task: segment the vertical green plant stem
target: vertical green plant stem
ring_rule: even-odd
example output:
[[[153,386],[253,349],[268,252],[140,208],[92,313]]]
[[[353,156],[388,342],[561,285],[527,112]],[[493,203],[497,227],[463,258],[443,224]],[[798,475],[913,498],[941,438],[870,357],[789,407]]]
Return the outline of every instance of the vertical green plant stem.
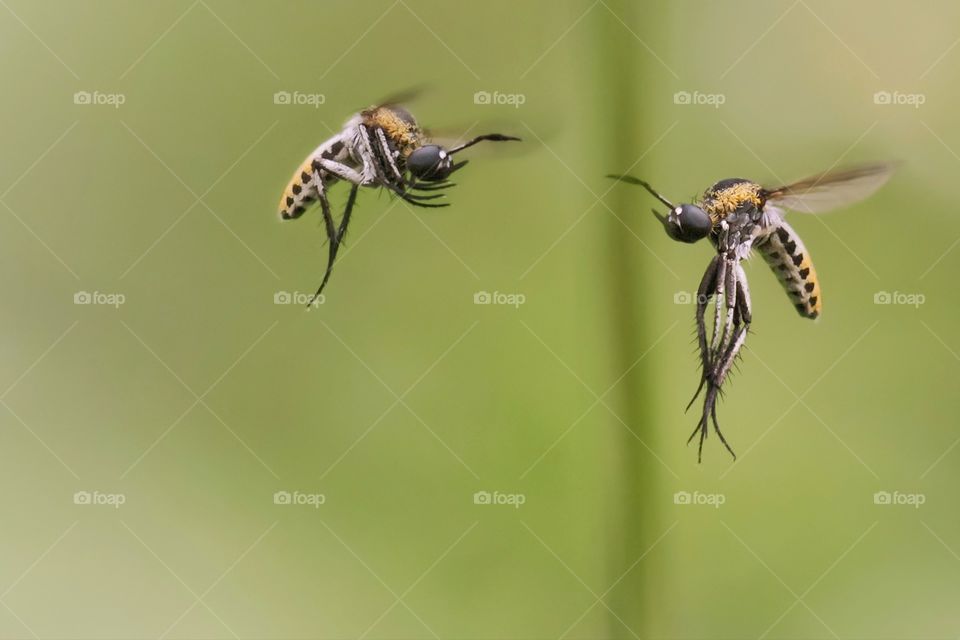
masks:
[[[632,166],[651,138],[644,124],[644,108],[640,101],[647,61],[633,35],[601,5],[591,23],[595,60],[594,82],[597,113],[601,114],[596,137],[603,167],[598,167],[598,173],[616,173]],[[646,280],[651,258],[627,229],[605,208],[601,210],[607,218],[604,259],[597,262],[609,272],[599,281],[607,284],[608,332],[611,337],[611,364],[614,380],[624,373],[649,346],[652,340],[642,294],[650,289]],[[655,537],[655,521],[660,492],[657,486],[658,465],[646,448],[611,416],[615,428],[619,485],[610,488],[613,502],[608,564],[611,584],[622,576]],[[656,392],[649,359],[643,359],[610,395],[613,408],[647,445],[655,447],[651,405]],[[609,613],[609,637],[630,636],[623,623],[642,636],[649,630],[644,603],[649,585],[644,576],[645,566],[641,561],[605,600],[617,615]],[[642,209],[638,190],[615,186],[604,199],[611,209],[630,224]],[[635,30],[641,12],[640,3],[630,0],[606,0],[608,7]],[[658,10],[647,4],[642,17],[646,25]],[[644,174],[642,164],[632,170]]]

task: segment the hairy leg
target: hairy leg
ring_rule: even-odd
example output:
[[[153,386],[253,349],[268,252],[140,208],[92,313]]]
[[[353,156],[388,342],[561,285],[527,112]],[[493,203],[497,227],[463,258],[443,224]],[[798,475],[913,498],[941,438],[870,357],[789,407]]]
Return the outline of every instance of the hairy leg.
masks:
[[[709,300],[716,288],[716,277],[720,256],[718,255],[711,260],[703,276],[697,292],[696,307],[696,317],[698,344],[701,362],[701,379],[695,394],[688,404],[686,410],[690,408],[697,398],[702,390],[711,365],[711,357],[707,345],[707,335],[705,318],[706,310]]]
[[[743,346],[752,316],[746,277],[740,264],[721,257],[721,261],[718,265],[716,277],[724,276],[723,291],[716,294],[721,301],[716,317],[719,321],[721,309],[725,308],[725,323],[722,331],[714,325],[714,336],[720,331],[722,336],[715,348],[710,350],[701,386],[705,384],[707,388],[700,420],[688,439],[688,444],[699,432],[698,461],[701,460],[703,442],[707,436],[710,420],[721,442],[735,459],[736,455],[722,434],[716,416],[716,404],[723,384],[735,359]],[[705,344],[705,326],[702,332],[701,346]],[[701,335],[700,325],[703,321],[698,316],[698,336]]]
[[[734,314],[736,305],[737,289],[737,275],[736,270],[737,264],[731,258],[725,258],[726,265],[725,274],[725,298],[724,303],[726,311],[725,321],[722,336],[720,343],[721,349],[729,343],[732,334]],[[715,362],[718,358],[719,354],[715,354]]]
[[[328,261],[324,277],[319,287],[308,303],[308,307],[312,306],[322,293],[332,273],[332,269],[342,240],[346,233],[359,188],[356,184],[352,185],[346,206],[339,227],[335,227],[330,205],[326,194],[326,190],[320,181],[319,172],[315,172],[315,178],[319,186],[318,191],[318,198],[320,202],[325,228],[328,238]]]
[[[356,185],[364,185],[364,176],[355,169],[347,165],[327,159],[321,158],[314,160],[314,171],[321,169],[330,173],[341,179]]]
[[[382,129],[377,128],[376,131],[381,151],[382,157],[385,163],[398,183],[403,183],[403,177],[396,163],[385,134]]]
[[[717,271],[714,290],[715,300],[715,306],[714,323],[712,331],[712,336],[710,345],[711,361],[715,360],[715,355],[718,351],[722,325],[723,309],[726,299],[725,293],[726,281],[727,261],[721,258],[717,264]]]

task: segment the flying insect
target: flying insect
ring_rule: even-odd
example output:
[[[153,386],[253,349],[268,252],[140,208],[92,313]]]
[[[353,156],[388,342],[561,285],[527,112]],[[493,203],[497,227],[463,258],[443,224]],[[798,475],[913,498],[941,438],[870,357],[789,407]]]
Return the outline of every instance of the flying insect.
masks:
[[[668,209],[668,214],[652,210],[670,239],[691,244],[708,237],[716,252],[701,279],[696,298],[696,322],[701,371],[701,380],[688,409],[706,387],[701,416],[687,443],[699,433],[698,462],[702,459],[703,443],[709,432],[708,420],[712,420],[714,431],[735,460],[736,455],[722,434],[716,418],[716,403],[725,381],[743,346],[752,321],[751,299],[746,276],[741,263],[756,249],[773,271],[799,314],[805,318],[816,319],[820,315],[823,302],[818,278],[809,253],[799,236],[785,220],[786,210],[816,214],[848,205],[868,197],[888,181],[895,167],[888,162],[822,173],[784,186],[766,188],[751,180],[736,178],[721,180],[706,190],[695,203],[674,204],[642,180],[628,175],[611,175],[607,177],[643,187]],[[711,335],[708,343],[706,320],[707,310],[711,297],[715,302]]]
[[[360,187],[382,188],[412,205],[420,207],[445,207],[449,204],[432,202],[445,196],[440,192],[456,185],[449,181],[450,176],[467,164],[468,160],[454,161],[454,155],[482,141],[519,141],[517,137],[494,133],[482,135],[448,149],[433,142],[406,108],[394,103],[387,103],[371,107],[352,116],[338,133],[318,146],[298,167],[284,191],[279,206],[279,214],[282,220],[297,219],[318,202],[329,242],[327,266],[323,279],[308,306],[321,295],[330,277],[339,248],[345,236]],[[335,224],[328,196],[329,188],[338,181],[350,183],[350,189],[344,211],[339,223]]]

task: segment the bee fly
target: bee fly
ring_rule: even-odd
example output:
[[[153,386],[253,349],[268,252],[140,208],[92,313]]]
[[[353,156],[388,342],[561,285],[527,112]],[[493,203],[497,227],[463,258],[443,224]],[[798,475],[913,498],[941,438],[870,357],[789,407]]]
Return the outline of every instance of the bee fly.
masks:
[[[716,416],[716,401],[725,380],[745,341],[752,319],[750,295],[746,276],[741,263],[756,248],[776,275],[801,317],[816,319],[823,308],[820,285],[809,254],[800,238],[785,220],[785,210],[819,213],[858,201],[870,195],[887,181],[894,168],[892,164],[876,164],[821,174],[781,187],[765,188],[755,182],[741,178],[725,179],[711,186],[695,204],[674,204],[656,191],[646,182],[630,176],[608,176],[644,188],[670,210],[666,216],[652,210],[671,239],[692,244],[708,236],[716,251],[699,284],[696,301],[696,324],[702,373],[700,383],[688,409],[706,387],[702,414],[688,441],[699,433],[698,463],[701,459],[703,443],[708,434],[708,419],[712,420],[715,432],[732,456],[737,457],[720,430]],[[716,300],[709,346],[705,318],[710,297]]]
[[[388,103],[370,108],[351,117],[340,132],[317,147],[298,168],[284,191],[279,207],[279,215],[284,220],[299,218],[310,206],[319,201],[327,236],[329,240],[328,261],[324,277],[310,304],[321,294],[329,279],[338,250],[347,230],[359,187],[382,187],[410,204],[421,207],[443,207],[449,204],[429,202],[444,196],[430,193],[456,186],[447,179],[466,164],[467,160],[454,162],[454,155],[482,141],[514,141],[520,138],[497,134],[485,134],[449,149],[430,142],[427,136],[407,110],[395,104]],[[328,197],[328,190],[338,179],[350,183],[351,187],[340,223],[335,225]]]

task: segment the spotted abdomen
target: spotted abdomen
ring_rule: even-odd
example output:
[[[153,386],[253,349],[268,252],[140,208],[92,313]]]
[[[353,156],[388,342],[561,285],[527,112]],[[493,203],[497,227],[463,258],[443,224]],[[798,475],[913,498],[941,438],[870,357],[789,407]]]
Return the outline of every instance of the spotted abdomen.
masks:
[[[813,319],[819,316],[822,304],[819,281],[810,256],[796,232],[785,222],[779,221],[775,230],[762,240],[754,245],[774,272],[799,313],[805,317]]]
[[[329,160],[340,163],[344,162],[349,154],[345,144],[337,137],[328,140],[315,149],[302,163],[294,173],[283,193],[279,205],[279,214],[282,219],[292,219],[300,217],[318,199],[318,185],[315,180],[318,173],[323,183],[322,188],[326,189],[336,181],[336,177],[321,167],[318,162],[322,160]]]
[[[312,166],[313,155],[310,155],[294,174],[284,191],[279,204],[279,214],[282,219],[291,219],[300,217],[316,198],[316,187],[314,183],[314,170]]]

